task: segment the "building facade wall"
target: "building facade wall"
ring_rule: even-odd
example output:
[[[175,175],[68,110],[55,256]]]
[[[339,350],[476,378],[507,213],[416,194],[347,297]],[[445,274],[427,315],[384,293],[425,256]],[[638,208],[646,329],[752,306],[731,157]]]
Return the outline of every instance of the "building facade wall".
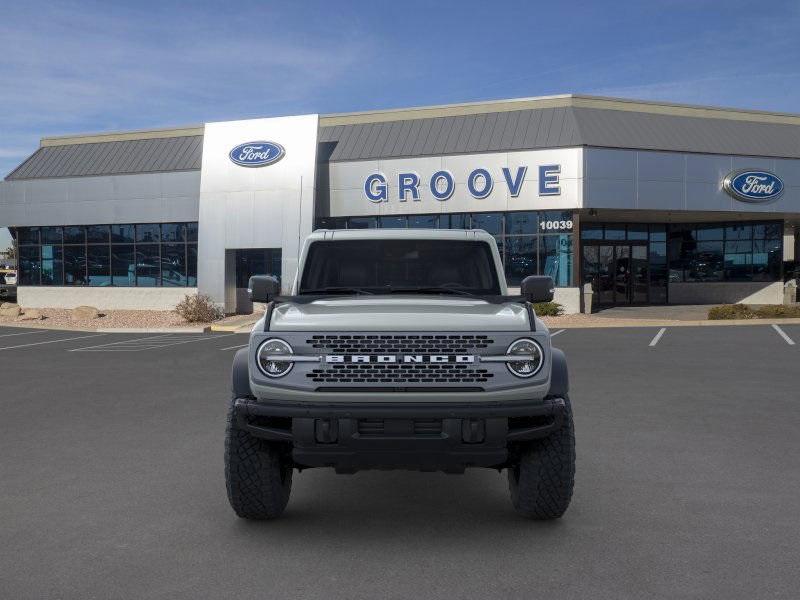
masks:
[[[48,287],[22,286],[17,289],[17,302],[27,308],[56,307],[69,309],[84,305],[92,306],[102,310],[172,310],[187,295],[197,294],[197,288],[157,288],[134,287]]]
[[[206,124],[203,146],[202,173],[200,189],[198,283],[200,292],[209,296],[227,312],[234,312],[236,303],[235,276],[230,249],[282,248],[281,278],[284,292],[288,292],[296,273],[301,241],[312,231],[315,187],[318,115],[299,116]],[[257,168],[236,165],[228,155],[234,148],[250,141],[269,141],[280,144],[285,150],[284,156],[273,164]]]
[[[487,153],[393,159],[335,162],[329,164],[330,190],[329,216],[384,215],[430,213],[448,213],[528,210],[579,209],[582,205],[583,184],[583,150],[579,148]],[[447,200],[435,200],[430,191],[430,179],[437,171],[448,170],[454,178],[455,189]],[[478,167],[491,173],[493,185],[490,193],[484,198],[475,198],[467,188],[467,178]],[[373,173],[381,173],[387,181],[388,197],[386,201],[372,202],[365,196],[364,187],[366,178]],[[419,176],[419,199],[401,201],[399,197],[398,178],[401,173],[414,173]],[[540,166],[559,165],[558,193],[539,194]],[[506,181],[505,168],[513,181],[524,166],[524,178],[517,194],[513,195]]]
[[[582,208],[591,209],[718,212],[745,213],[755,215],[772,215],[786,213],[800,214],[800,160],[649,151],[588,148],[583,153],[585,164],[584,171],[585,185]],[[749,203],[736,200],[723,190],[722,181],[732,171],[746,168],[763,169],[773,172],[783,179],[785,186],[784,194],[777,200],[765,203]]]
[[[5,181],[0,184],[0,222],[4,226],[45,226],[161,222],[197,222],[199,214],[200,171],[187,171],[143,174]]]
[[[670,282],[669,287],[669,304],[731,304],[735,303],[756,304],[783,304],[783,281],[774,282],[710,282],[706,283],[688,282]]]

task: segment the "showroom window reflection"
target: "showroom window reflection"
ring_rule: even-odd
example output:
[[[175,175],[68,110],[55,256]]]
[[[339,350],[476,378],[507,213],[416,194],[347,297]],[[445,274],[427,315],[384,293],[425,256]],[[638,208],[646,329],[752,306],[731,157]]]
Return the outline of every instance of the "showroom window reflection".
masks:
[[[569,211],[515,211],[502,212],[441,214],[334,217],[317,219],[316,228],[337,229],[393,228],[483,229],[495,237],[503,261],[508,285],[516,288],[525,276],[538,274],[551,276],[558,287],[569,287],[573,285],[573,213]]]
[[[19,249],[20,285],[27,286],[154,287],[193,287],[197,285],[197,223],[172,223],[37,227],[17,228],[15,232]]]

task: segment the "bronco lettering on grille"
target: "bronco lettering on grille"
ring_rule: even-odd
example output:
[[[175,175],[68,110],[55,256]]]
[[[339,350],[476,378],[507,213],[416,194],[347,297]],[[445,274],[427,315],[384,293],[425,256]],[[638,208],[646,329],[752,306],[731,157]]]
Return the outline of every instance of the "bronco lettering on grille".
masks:
[[[403,363],[407,364],[422,363],[431,363],[435,364],[452,363],[475,363],[475,355],[399,355],[383,354],[381,355],[325,355],[325,362],[333,364],[340,363],[363,363],[367,364],[378,363]]]

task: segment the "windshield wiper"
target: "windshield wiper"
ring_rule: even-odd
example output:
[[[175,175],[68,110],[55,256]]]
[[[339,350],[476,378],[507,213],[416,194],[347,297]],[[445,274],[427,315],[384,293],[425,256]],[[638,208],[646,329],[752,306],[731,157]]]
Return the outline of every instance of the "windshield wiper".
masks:
[[[374,293],[361,288],[342,286],[327,286],[329,287],[318,288],[302,289],[300,292],[301,295],[310,294],[359,294],[374,295]]]
[[[428,286],[424,287],[404,288],[388,288],[386,293],[432,293],[451,294],[479,298],[477,294],[456,288],[445,286]]]

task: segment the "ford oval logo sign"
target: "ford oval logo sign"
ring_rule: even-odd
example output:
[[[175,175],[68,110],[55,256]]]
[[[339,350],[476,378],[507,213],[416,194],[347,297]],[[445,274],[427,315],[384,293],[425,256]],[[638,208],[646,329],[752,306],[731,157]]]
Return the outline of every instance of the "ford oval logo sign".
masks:
[[[231,150],[229,154],[231,161],[238,165],[245,167],[261,167],[276,163],[285,155],[285,150],[281,145],[274,142],[264,141],[254,141],[245,143],[238,145]]]
[[[776,175],[767,171],[753,170],[741,170],[733,172],[726,176],[723,182],[723,187],[727,193],[736,199],[745,202],[756,203],[767,202],[779,198],[784,190],[784,182]]]

